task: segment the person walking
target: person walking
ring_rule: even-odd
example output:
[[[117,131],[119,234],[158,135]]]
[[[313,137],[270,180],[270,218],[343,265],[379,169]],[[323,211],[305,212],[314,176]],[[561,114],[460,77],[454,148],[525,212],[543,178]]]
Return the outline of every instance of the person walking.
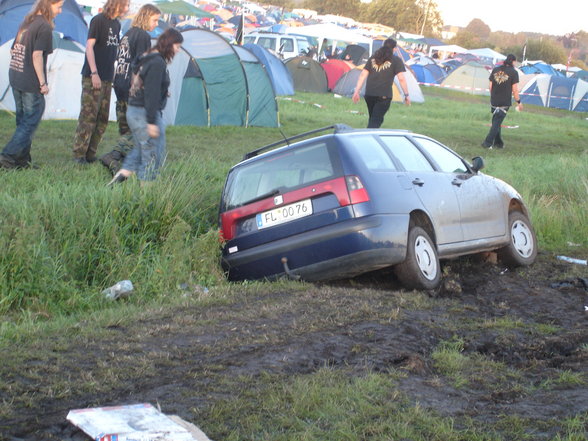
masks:
[[[410,101],[406,79],[404,73],[406,70],[402,59],[393,53],[396,46],[396,41],[392,39],[387,39],[381,48],[376,51],[368,60],[358,79],[352,99],[355,104],[360,100],[360,93],[365,81],[366,85],[364,98],[367,106],[369,117],[367,128],[378,128],[382,125],[385,115],[389,109],[393,96],[392,85],[395,77],[397,76],[403,92],[405,105],[410,105]]]
[[[116,105],[116,112],[120,138],[112,151],[107,153],[100,158],[100,162],[110,170],[113,175],[119,170],[125,157],[133,147],[132,134],[127,122],[126,115],[131,78],[131,62],[140,55],[148,51],[151,47],[151,37],[149,33],[157,27],[161,12],[157,7],[151,4],[143,4],[133,19],[130,28],[121,39],[118,48],[113,86],[117,98]]]
[[[81,106],[74,141],[73,151],[74,161],[81,165],[96,161],[97,149],[108,123],[112,85],[114,74],[114,63],[119,43],[120,23],[117,19],[128,12],[129,0],[107,0],[102,12],[93,17],[90,23],[87,40],[85,61],[82,70],[82,83]]]
[[[183,37],[180,32],[170,27],[160,35],[155,46],[148,52],[137,59],[132,68],[133,75],[131,81],[127,114],[127,120],[133,135],[134,147],[126,157],[121,168],[115,175],[108,185],[124,181],[135,173],[142,183],[155,180],[164,162],[166,153],[165,136],[165,127],[162,116],[162,111],[165,107],[167,100],[170,81],[167,65],[180,50]]]
[[[515,55],[509,54],[502,65],[493,69],[489,78],[490,98],[491,102],[492,122],[489,132],[481,146],[490,150],[493,146],[497,148],[504,148],[504,143],[501,134],[501,126],[512,103],[513,95],[517,104],[516,111],[520,111],[524,108],[521,103],[518,89],[519,77],[517,72],[512,65],[516,59]]]
[[[52,41],[52,30],[54,26],[53,20],[62,10],[63,0],[37,0],[21,24],[10,50],[9,79],[15,101],[16,129],[13,135],[0,154],[0,168],[14,169],[31,167],[31,157],[30,153],[33,136],[41,120],[45,107],[45,96],[49,91],[46,68],[48,55],[53,52]]]

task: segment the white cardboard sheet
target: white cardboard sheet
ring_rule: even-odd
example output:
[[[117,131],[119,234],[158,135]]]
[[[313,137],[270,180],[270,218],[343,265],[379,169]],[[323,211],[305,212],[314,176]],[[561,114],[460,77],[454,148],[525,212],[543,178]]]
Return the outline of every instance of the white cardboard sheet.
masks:
[[[71,410],[66,419],[79,428],[96,441],[210,441],[201,431],[189,430],[176,422],[171,418],[160,412],[150,404],[146,403],[128,405]]]

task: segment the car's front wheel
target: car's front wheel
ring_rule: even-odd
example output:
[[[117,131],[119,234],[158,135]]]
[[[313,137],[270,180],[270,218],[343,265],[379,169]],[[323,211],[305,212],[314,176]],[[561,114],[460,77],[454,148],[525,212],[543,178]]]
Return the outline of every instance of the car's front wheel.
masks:
[[[438,255],[435,246],[428,233],[422,228],[418,226],[414,226],[409,230],[407,246],[407,255],[405,261],[395,266],[395,273],[398,278],[405,287],[413,289],[423,289],[430,290],[438,287],[441,279],[441,273]]]
[[[520,212],[516,211],[512,211],[509,215],[509,244],[498,250],[498,254],[502,262],[508,265],[515,266],[526,266],[530,265],[535,261],[537,254],[537,243],[535,234],[532,226],[527,216]]]

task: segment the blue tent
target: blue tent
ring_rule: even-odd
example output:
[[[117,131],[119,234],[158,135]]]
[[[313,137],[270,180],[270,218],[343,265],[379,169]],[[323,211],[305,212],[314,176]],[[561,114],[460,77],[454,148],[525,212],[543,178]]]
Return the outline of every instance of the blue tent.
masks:
[[[522,71],[526,74],[544,74],[556,76],[564,77],[565,75],[555,69],[551,65],[544,63],[533,63],[535,64],[530,64],[520,67],[521,71]]]
[[[54,31],[62,33],[65,37],[73,40],[85,45],[88,31],[87,26],[80,9],[75,0],[64,0],[62,11],[55,19],[55,26]],[[23,20],[34,4],[34,0],[0,0],[0,45],[9,40],[15,38],[20,24]]]
[[[576,78],[568,78],[544,74],[540,74],[526,84],[520,94],[521,100],[524,104],[530,104],[547,107],[583,112],[588,112],[588,83]]]
[[[435,64],[422,65],[420,64],[414,64],[409,66],[412,70],[416,78],[419,83],[439,84],[445,79],[446,75],[445,71],[439,66]]]
[[[291,74],[282,61],[272,54],[266,49],[256,44],[248,43],[242,46],[253,52],[265,67],[267,72],[268,73],[276,95],[294,95],[294,84]]]

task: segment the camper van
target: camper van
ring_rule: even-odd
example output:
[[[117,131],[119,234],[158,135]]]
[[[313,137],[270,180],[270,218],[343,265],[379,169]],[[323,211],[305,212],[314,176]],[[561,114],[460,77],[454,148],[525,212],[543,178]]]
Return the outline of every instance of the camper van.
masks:
[[[274,53],[282,59],[286,59],[299,56],[300,55],[304,55],[308,52],[310,45],[306,37],[302,36],[291,35],[275,33],[259,32],[253,32],[248,34],[244,38],[244,43],[254,43]]]

